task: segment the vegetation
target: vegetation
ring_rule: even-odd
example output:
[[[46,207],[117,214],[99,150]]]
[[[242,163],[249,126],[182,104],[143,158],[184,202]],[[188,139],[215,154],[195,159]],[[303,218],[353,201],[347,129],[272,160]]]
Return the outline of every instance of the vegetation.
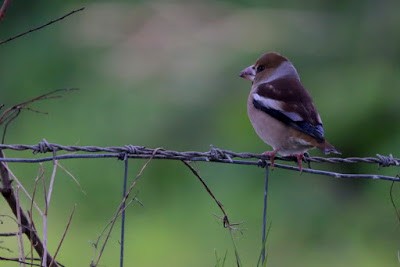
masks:
[[[314,100],[323,119],[327,138],[347,156],[399,155],[400,140],[399,107],[400,5],[399,1],[307,1],[303,3],[287,1],[252,1],[177,1],[173,3],[137,1],[85,1],[85,10],[61,22],[12,42],[0,46],[1,92],[0,103],[8,106],[59,88],[79,87],[80,91],[62,99],[35,104],[35,108],[50,113],[25,112],[9,127],[6,143],[36,144],[44,138],[52,143],[109,146],[130,144],[179,150],[208,150],[211,144],[219,148],[260,153],[269,149],[254,133],[246,114],[246,98],[251,85],[238,77],[239,71],[251,63],[264,51],[278,51],[292,60]],[[398,266],[399,222],[389,197],[390,181],[351,181],[274,169],[270,175],[268,216],[271,223],[267,242],[269,266]],[[234,266],[235,258],[231,237],[221,226],[218,207],[184,166],[175,162],[152,161],[133,192],[142,205],[135,203],[127,208],[125,266]],[[89,266],[94,251],[93,244],[121,202],[123,162],[113,159],[63,160],[62,165],[79,180],[79,187],[66,172],[58,172],[48,216],[49,250],[55,252],[73,207],[77,205],[69,230],[57,259],[67,266]],[[215,165],[198,163],[196,167],[235,222],[243,222],[234,237],[243,266],[255,266],[260,252],[264,170],[247,166]],[[82,1],[61,1],[57,3],[30,1],[12,1],[4,19],[0,23],[2,40],[48,21],[82,5]],[[39,165],[8,164],[27,189],[33,189]],[[117,266],[119,261],[119,233],[114,231],[100,263],[104,266]],[[348,173],[377,172],[378,165],[326,165],[327,169]],[[2,248],[19,251],[14,239],[0,238],[0,256],[15,255]],[[135,159],[130,165],[129,176],[132,181],[145,162]],[[15,222],[1,217],[1,232],[15,232]],[[11,214],[7,204],[0,202],[0,215]],[[7,156],[33,156],[29,153],[6,151]],[[379,170],[381,174],[397,175],[397,168]],[[400,189],[396,183],[393,190],[395,201],[400,199]],[[51,176],[52,166],[44,163],[47,179]]]

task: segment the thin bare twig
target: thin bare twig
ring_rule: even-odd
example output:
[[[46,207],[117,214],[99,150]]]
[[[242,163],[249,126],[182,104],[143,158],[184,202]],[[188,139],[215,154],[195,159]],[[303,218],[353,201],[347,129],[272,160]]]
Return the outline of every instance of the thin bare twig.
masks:
[[[50,185],[50,191],[48,196],[45,195],[46,213],[43,221],[44,227],[44,242],[42,242],[37,234],[33,224],[32,216],[32,212],[28,213],[29,219],[20,206],[19,201],[18,188],[22,188],[25,193],[31,200],[31,209],[34,204],[38,209],[42,216],[43,215],[32,198],[30,198],[29,194],[18,180],[9,169],[6,162],[0,162],[0,176],[1,185],[0,189],[3,197],[7,202],[11,209],[14,215],[18,219],[18,223],[21,233],[25,233],[29,240],[31,245],[31,255],[32,253],[32,247],[34,248],[42,260],[44,266],[53,267],[60,266],[50,255],[47,250],[47,211],[51,195],[52,183]],[[20,115],[22,110],[34,110],[29,107],[29,105],[35,102],[43,100],[62,97],[57,93],[61,93],[77,89],[73,88],[71,89],[63,89],[55,90],[46,94],[41,95],[13,106],[3,111],[0,115],[0,125],[3,125],[2,144],[4,142],[8,126]],[[20,257],[24,261],[23,243],[20,235],[17,235],[20,241],[19,244]],[[16,191],[13,189],[11,175],[13,175],[13,179],[19,184]],[[0,158],[5,158],[4,152],[0,148]],[[55,172],[53,170],[53,177],[55,176]],[[55,158],[53,162],[58,162]]]
[[[58,167],[62,169],[76,184],[84,195],[88,195],[87,194],[83,188],[82,187],[77,178],[67,169],[59,162],[58,163]]]
[[[19,233],[21,232],[11,232],[9,233],[0,233],[0,237],[13,237],[21,234]]]
[[[222,204],[215,196],[211,190],[205,182],[200,175],[197,170],[192,167],[189,162],[185,161],[182,161],[186,167],[190,168],[189,169],[198,179],[206,190],[207,192],[212,198],[218,206],[224,216],[223,219],[223,224],[225,228],[230,228],[231,224],[230,226],[229,218]]]
[[[16,258],[8,258],[0,256],[0,261],[7,261],[16,262],[22,264],[28,264],[32,266],[39,266],[39,267],[43,265],[39,264],[31,263],[28,262],[22,261],[20,259]],[[37,258],[33,258],[33,260],[39,261],[41,259]]]
[[[42,217],[43,213],[40,208],[37,204],[37,203],[33,201],[33,197],[31,197],[29,193],[22,184],[12,171],[7,167],[9,166],[5,166],[5,167],[7,170],[12,179],[13,182],[17,184],[24,193],[28,199],[32,201],[32,202],[33,205]]]
[[[15,194],[17,203],[16,204],[18,208],[17,207],[17,212],[18,230],[19,233],[17,237],[18,241],[19,257],[20,260],[24,262],[25,262],[25,256],[23,240],[22,234],[23,232],[23,228],[21,222],[21,211],[19,199],[19,187],[17,186],[15,190]]]
[[[4,217],[10,219],[16,224],[17,224],[18,227],[19,225],[19,223],[17,219],[9,215],[1,214],[0,213],[0,217]]]
[[[0,172],[1,180],[2,184],[1,193],[3,197],[7,202],[13,213],[16,218],[19,211],[21,219],[20,223],[24,233],[33,245],[40,258],[43,258],[44,254],[44,249],[43,244],[41,240],[37,234],[25,213],[17,204],[17,199],[14,191],[12,187],[12,181],[9,174],[7,166],[5,162],[0,162]],[[48,263],[47,261],[48,267],[57,267],[57,264],[49,265],[51,261],[52,257],[49,255],[47,255]],[[3,151],[0,149],[0,158],[5,158]]]
[[[52,265],[56,258],[65,238],[71,223],[74,213],[75,213],[76,205],[74,205],[73,209],[69,217],[66,227],[64,231],[61,239],[58,246],[57,247],[56,252],[54,254],[53,259],[51,263]]]
[[[44,192],[45,206],[45,211],[43,217],[43,243],[45,252],[44,255],[43,259],[43,263],[47,263],[47,253],[48,247],[47,248],[48,239],[48,215],[50,204],[50,202],[53,190],[57,168],[58,164],[57,165],[58,160],[54,160],[53,163],[53,168],[52,173],[50,179],[49,187],[47,195],[46,194],[46,189],[45,184],[43,179]],[[51,261],[50,266],[54,263],[54,257]]]
[[[34,201],[36,194],[37,190],[37,186],[40,180],[44,179],[44,173],[45,173],[42,162],[39,164],[38,173],[35,179],[34,186],[32,194],[32,196],[30,204],[30,208],[28,212],[30,222],[31,222],[33,229],[35,229],[34,221],[33,220],[33,208],[34,204],[37,206],[36,202]],[[30,253],[32,256],[33,258],[33,245],[34,244],[30,243]],[[39,209],[41,215],[42,217],[43,212]],[[31,260],[31,265],[33,262],[33,260]]]
[[[182,161],[202,184],[208,193],[216,203],[224,215],[222,219],[223,224],[224,228],[228,228],[230,234],[234,249],[237,267],[240,267],[241,265],[240,257],[238,251],[233,235],[233,231],[236,230],[236,223],[231,224],[227,214],[222,204],[215,196],[204,180],[200,175],[198,171],[191,166],[189,162],[183,161]]]
[[[398,208],[397,207],[396,203],[394,199],[393,192],[394,187],[394,183],[393,181],[390,187],[389,194],[391,203],[395,211],[397,218],[399,224],[400,222],[400,213]]]
[[[115,222],[114,220],[115,216],[113,216],[111,220],[108,222],[99,235],[96,240],[96,241],[91,243],[95,250],[99,247],[99,242],[100,244],[101,239],[106,233],[110,226]],[[134,196],[133,199],[126,203],[125,208],[125,209],[133,203],[133,201],[139,202],[140,203],[136,198],[136,196]],[[120,213],[116,214],[119,216]],[[93,263],[93,260],[92,261]]]
[[[150,157],[145,163],[142,167],[137,175],[130,185],[130,186],[120,204],[115,214],[108,225],[109,225],[109,230],[106,235],[105,239],[102,245],[99,253],[96,260],[92,260],[91,264],[90,262],[90,267],[94,267],[99,265],[98,264],[102,256],[107,243],[111,235],[112,230],[115,224],[117,219],[123,211],[123,207],[126,206],[126,202],[129,196],[136,185],[138,181],[141,177],[144,171],[147,167],[150,162],[152,161],[153,157]],[[98,243],[100,239],[100,237],[99,237],[95,245],[98,246],[97,242]],[[159,150],[157,149],[154,150],[154,155]]]
[[[8,114],[5,111],[3,114],[7,115],[3,118],[5,118],[3,131],[3,135],[1,141],[1,143],[5,143],[5,138],[8,128],[8,127],[12,121],[18,117],[21,111],[21,109],[18,109],[14,110]],[[0,124],[2,124],[2,122],[0,119]]]
[[[4,250],[7,251],[11,253],[12,253],[14,252],[10,249],[6,247],[2,246],[0,246],[0,250]]]
[[[44,24],[34,28],[30,29],[29,30],[16,35],[9,38],[1,42],[0,41],[0,45],[7,43],[23,36],[31,33],[42,29],[50,25],[60,21],[64,19],[69,16],[73,15],[73,14],[84,10],[86,8],[84,7],[77,9],[70,12],[56,19],[50,21]]]
[[[46,206],[47,210],[49,207],[51,198],[54,186],[54,185],[56,174],[58,167],[58,162],[59,161],[55,160],[53,162],[53,168],[52,173],[50,179],[49,188],[47,196],[45,196]],[[55,154],[54,155],[55,157]]]
[[[234,239],[233,233],[232,229],[229,229],[229,231],[232,242],[234,249],[236,264],[237,267],[238,267],[242,266],[239,254],[236,243]]]
[[[42,239],[44,252],[44,256],[42,259],[42,265],[46,266],[48,250],[47,247],[47,233],[48,229],[47,222],[48,206],[47,197],[47,190],[46,183],[45,179],[42,179],[43,192],[44,198],[44,211],[41,217],[42,217],[43,230],[42,231]]]
[[[57,98],[61,98],[63,96],[57,93],[64,93],[77,90],[79,89],[75,88],[66,88],[64,89],[58,89],[42,95],[33,98],[15,105],[3,111],[0,116],[0,125],[4,125],[3,133],[2,138],[2,142],[0,143],[4,144],[7,130],[11,122],[19,116],[22,110],[33,110],[28,106],[35,102],[45,100]]]

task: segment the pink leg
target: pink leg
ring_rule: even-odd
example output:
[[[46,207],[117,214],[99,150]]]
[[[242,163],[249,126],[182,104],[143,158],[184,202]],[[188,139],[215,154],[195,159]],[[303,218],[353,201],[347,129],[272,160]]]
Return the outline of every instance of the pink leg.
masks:
[[[262,153],[262,155],[268,156],[271,163],[271,168],[275,167],[274,166],[274,160],[278,150],[274,150],[272,151],[267,151]]]
[[[302,172],[302,163],[304,156],[304,154],[294,154],[296,155],[292,155],[296,157],[298,165],[300,172]]]

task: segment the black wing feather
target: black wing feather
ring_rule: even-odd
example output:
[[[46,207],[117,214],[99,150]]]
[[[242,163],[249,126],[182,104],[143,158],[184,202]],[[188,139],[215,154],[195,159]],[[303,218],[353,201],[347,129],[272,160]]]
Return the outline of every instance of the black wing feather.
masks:
[[[314,125],[309,122],[303,120],[301,121],[295,121],[290,118],[280,111],[275,109],[269,108],[265,106],[259,101],[253,99],[253,104],[255,108],[262,111],[266,113],[272,117],[280,121],[285,124],[290,126],[300,131],[313,137],[319,142],[324,142],[324,131],[323,126],[322,124],[318,124]]]

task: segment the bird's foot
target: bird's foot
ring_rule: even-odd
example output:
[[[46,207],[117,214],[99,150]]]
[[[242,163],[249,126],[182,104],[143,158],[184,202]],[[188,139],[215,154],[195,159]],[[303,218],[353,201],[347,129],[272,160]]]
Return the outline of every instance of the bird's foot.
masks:
[[[277,153],[277,150],[272,150],[274,151],[267,151],[262,153],[262,155],[267,156],[269,157],[271,169],[272,168],[274,167],[274,160]]]
[[[302,167],[302,163],[304,158],[304,154],[302,153],[300,154],[296,154],[290,155],[296,158],[297,160],[298,165],[300,173],[302,173],[303,168]]]

